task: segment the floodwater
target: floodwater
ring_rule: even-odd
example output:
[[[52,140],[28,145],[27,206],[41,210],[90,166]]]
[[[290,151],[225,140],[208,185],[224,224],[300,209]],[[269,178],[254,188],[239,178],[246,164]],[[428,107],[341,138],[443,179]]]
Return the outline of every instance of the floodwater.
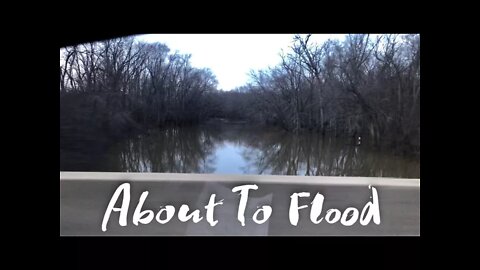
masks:
[[[377,177],[420,178],[420,162],[418,158],[410,158],[394,155],[393,152],[376,150],[365,141],[358,145],[349,140],[310,133],[296,135],[273,128],[255,127],[238,124],[218,124],[216,125],[203,125],[192,127],[174,127],[152,130],[146,134],[121,141],[111,146],[100,154],[93,154],[61,156],[61,170],[127,172],[209,173],[220,174],[261,174],[284,175],[359,176]]]

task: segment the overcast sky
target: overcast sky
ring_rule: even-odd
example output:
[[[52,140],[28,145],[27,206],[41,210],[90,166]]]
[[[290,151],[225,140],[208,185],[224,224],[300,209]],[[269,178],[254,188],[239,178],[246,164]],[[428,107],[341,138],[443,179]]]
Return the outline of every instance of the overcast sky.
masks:
[[[251,69],[256,70],[274,66],[279,63],[281,50],[288,51],[288,47],[292,45],[293,38],[294,34],[152,34],[137,36],[138,40],[150,42],[160,42],[166,44],[173,52],[177,50],[183,54],[192,54],[191,62],[194,67],[203,68],[210,68],[216,76],[219,83],[218,89],[229,90],[244,85],[248,82],[249,78],[248,74]],[[344,34],[313,34],[310,40],[320,43],[330,38],[343,40]]]

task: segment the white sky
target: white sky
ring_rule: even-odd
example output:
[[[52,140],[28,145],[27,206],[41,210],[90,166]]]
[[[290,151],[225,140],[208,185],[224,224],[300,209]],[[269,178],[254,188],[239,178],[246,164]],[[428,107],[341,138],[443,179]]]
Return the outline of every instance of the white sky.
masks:
[[[218,89],[229,90],[246,84],[249,80],[249,71],[263,69],[274,66],[280,62],[280,58],[279,54],[282,49],[287,53],[288,47],[292,45],[294,34],[152,34],[138,36],[137,39],[148,42],[160,42],[166,44],[173,52],[177,50],[182,54],[192,54],[191,60],[192,66],[199,68],[210,68],[216,76],[218,83]],[[310,40],[316,42],[321,43],[329,38],[334,39],[343,39],[344,34],[313,34]]]

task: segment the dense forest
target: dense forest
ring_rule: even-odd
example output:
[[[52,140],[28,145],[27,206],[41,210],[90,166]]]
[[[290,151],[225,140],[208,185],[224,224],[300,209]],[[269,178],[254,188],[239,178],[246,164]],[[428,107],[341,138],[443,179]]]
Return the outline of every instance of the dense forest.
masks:
[[[190,56],[173,52],[164,44],[139,42],[133,36],[85,44],[61,49],[60,54],[60,134],[61,151],[73,147],[71,142],[81,140],[101,146],[103,142],[152,128],[170,125],[190,125],[217,118],[239,120],[249,123],[275,126],[293,132],[315,132],[337,136],[360,136],[375,145],[400,150],[404,153],[418,154],[420,147],[420,36],[415,34],[403,35],[380,35],[375,37],[365,34],[346,35],[343,41],[329,40],[321,44],[311,42],[310,35],[298,35],[294,37],[290,50],[279,55],[279,65],[268,69],[251,72],[251,81],[243,87],[229,91],[218,90],[215,75],[208,69],[199,69],[191,65]]]

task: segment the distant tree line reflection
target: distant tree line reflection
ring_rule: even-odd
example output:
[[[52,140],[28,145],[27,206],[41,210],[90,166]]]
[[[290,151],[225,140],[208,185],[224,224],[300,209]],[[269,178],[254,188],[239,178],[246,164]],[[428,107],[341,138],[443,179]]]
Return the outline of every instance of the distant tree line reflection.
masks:
[[[219,158],[229,158],[216,156],[216,150],[222,148],[225,142],[233,143],[241,150],[240,154],[247,164],[244,169],[244,173],[284,175],[329,176],[362,176],[415,178],[419,177],[420,164],[418,159],[410,159],[403,156],[396,156],[388,152],[383,152],[367,144],[355,145],[348,140],[331,136],[322,136],[316,133],[295,134],[271,128],[256,129],[240,125],[226,126],[221,125],[210,127],[180,127],[164,128],[146,135],[126,140],[118,144],[109,154],[109,169],[116,171],[139,172],[205,173],[214,173],[217,168]]]

